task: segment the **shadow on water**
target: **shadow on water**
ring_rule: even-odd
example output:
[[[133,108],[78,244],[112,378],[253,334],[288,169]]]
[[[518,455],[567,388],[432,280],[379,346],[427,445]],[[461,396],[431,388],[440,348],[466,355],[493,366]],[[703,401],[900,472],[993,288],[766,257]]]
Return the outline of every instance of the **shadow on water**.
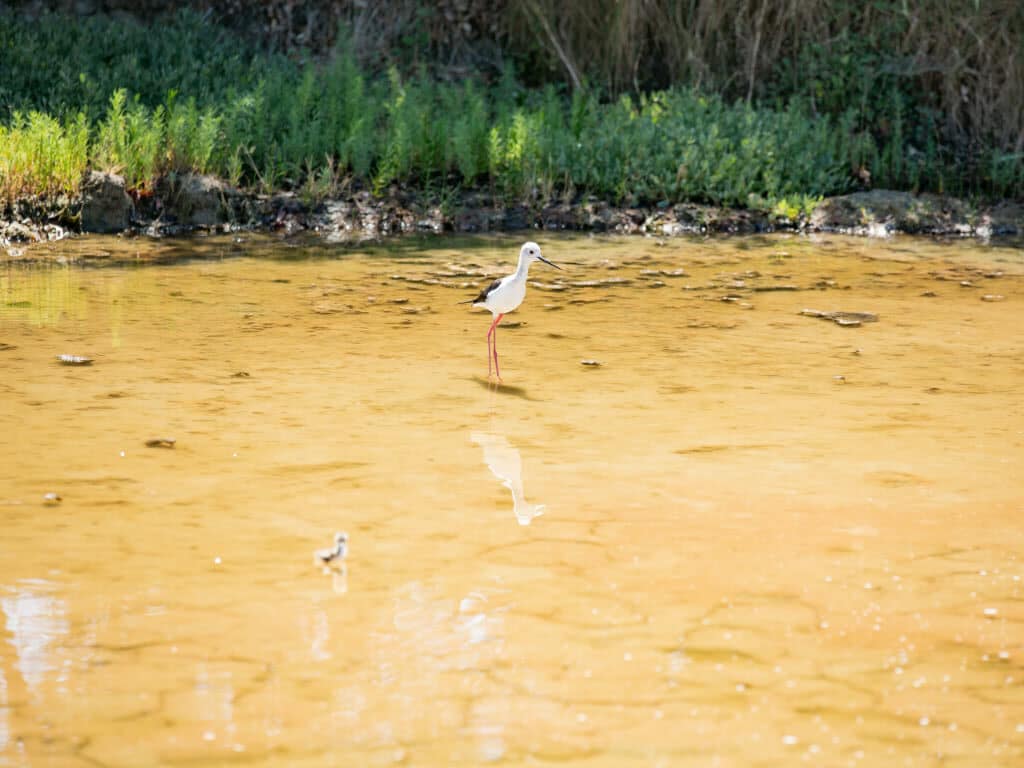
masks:
[[[522,464],[520,451],[502,435],[478,431],[474,431],[469,435],[472,441],[483,448],[485,462],[491,471],[512,493],[514,515],[519,524],[523,526],[529,525],[533,519],[543,514],[545,506],[541,504],[531,504],[526,501],[522,480]]]
[[[537,401],[537,398],[530,396],[525,388],[507,384],[479,376],[475,376],[470,379],[476,382],[489,391],[500,394],[518,397],[530,401]]]

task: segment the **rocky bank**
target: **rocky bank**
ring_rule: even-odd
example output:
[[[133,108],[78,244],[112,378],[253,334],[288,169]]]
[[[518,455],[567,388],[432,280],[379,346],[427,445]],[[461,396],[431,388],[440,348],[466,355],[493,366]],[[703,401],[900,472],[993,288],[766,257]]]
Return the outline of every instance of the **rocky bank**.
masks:
[[[477,191],[441,202],[395,188],[379,198],[361,190],[337,199],[311,202],[291,192],[264,196],[235,189],[215,177],[187,174],[162,178],[151,195],[130,195],[121,176],[91,171],[84,180],[80,197],[50,200],[22,199],[0,210],[0,247],[17,256],[29,244],[86,232],[163,237],[202,231],[265,230],[291,234],[304,231],[317,233],[329,241],[365,240],[406,233],[472,233],[530,230],[579,231],[666,236],[694,234],[749,233],[794,230],[885,236],[897,233],[929,235],[990,237],[1024,235],[1024,204],[1008,201],[982,208],[955,198],[879,190],[860,192],[825,199],[810,216],[793,219],[760,212],[695,204],[619,207],[593,200],[505,203]]]

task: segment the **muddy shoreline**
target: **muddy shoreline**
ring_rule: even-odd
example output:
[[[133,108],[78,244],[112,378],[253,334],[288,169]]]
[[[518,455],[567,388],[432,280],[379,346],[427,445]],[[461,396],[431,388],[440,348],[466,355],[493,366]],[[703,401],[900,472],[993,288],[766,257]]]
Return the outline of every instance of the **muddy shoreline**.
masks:
[[[405,234],[461,234],[539,230],[659,236],[769,233],[779,231],[825,232],[881,237],[897,234],[987,238],[1024,236],[1024,205],[1010,200],[983,207],[955,198],[877,190],[827,198],[810,215],[793,218],[756,211],[689,203],[646,206],[617,206],[595,200],[506,202],[482,192],[470,192],[441,200],[426,194],[393,189],[381,197],[362,190],[335,199],[309,201],[294,193],[262,195],[237,190],[212,177],[192,176],[161,180],[151,195],[128,195],[119,176],[92,173],[83,186],[83,194],[75,198],[22,199],[0,209],[0,259],[29,260],[46,257],[30,246],[90,232],[135,237],[167,238],[202,232],[274,232],[286,235],[305,233],[333,242],[358,242]]]

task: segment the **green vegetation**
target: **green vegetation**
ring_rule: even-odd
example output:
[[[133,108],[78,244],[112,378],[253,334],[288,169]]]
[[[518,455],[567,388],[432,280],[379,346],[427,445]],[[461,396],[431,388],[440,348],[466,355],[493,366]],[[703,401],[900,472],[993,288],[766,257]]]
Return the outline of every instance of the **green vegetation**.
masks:
[[[395,183],[420,189],[485,188],[510,200],[567,198],[588,195],[618,203],[701,201],[791,213],[808,209],[819,196],[844,192],[869,172],[877,186],[996,196],[1024,195],[1024,159],[992,142],[964,160],[943,140],[939,112],[922,110],[897,78],[883,74],[862,45],[850,37],[827,49],[805,47],[797,59],[779,63],[779,75],[767,86],[747,89],[762,96],[728,101],[728,87],[710,91],[678,86],[612,98],[620,74],[605,73],[611,87],[566,90],[555,85],[527,89],[507,70],[491,82],[451,83],[417,70],[403,75],[393,66],[378,76],[358,63],[356,42],[342,35],[324,61],[300,60],[265,52],[187,12],[152,27],[98,18],[72,24],[56,16],[30,23],[0,11],[0,199],[74,192],[86,166],[123,173],[132,188],[145,191],[164,173],[189,170],[216,173],[234,183],[269,190],[290,188],[316,199],[356,185],[382,193]],[[565,61],[576,79],[592,74]]]
[[[0,125],[0,200],[12,200],[18,197],[37,195],[52,197],[65,193],[74,193],[78,188],[87,164],[88,130],[84,116],[80,114],[63,124],[54,118],[37,112],[32,112],[27,116],[15,112],[7,126]]]

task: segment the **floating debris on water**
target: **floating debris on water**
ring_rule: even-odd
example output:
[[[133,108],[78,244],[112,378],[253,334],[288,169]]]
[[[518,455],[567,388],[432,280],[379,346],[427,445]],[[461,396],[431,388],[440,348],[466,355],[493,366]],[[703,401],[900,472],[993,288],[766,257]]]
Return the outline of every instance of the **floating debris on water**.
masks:
[[[830,312],[809,309],[801,309],[799,314],[822,319],[830,320],[841,326],[855,327],[868,322],[878,322],[878,316],[872,313],[862,312],[828,311]]]
[[[753,286],[753,290],[757,292],[792,291],[797,291],[801,289],[798,286],[790,284],[782,284],[778,285]]]
[[[176,438],[154,438],[145,441],[145,445],[149,447],[170,448],[174,448],[176,442]]]
[[[77,366],[83,366],[92,365],[93,359],[88,357],[68,354],[62,354],[56,356],[60,363],[64,365]]]
[[[580,361],[582,366],[597,367],[603,365],[600,361],[592,359],[584,359]]]
[[[985,294],[980,297],[982,301],[991,302],[997,302],[1002,301],[1006,298],[1002,295],[998,294]]]
[[[246,378],[250,377],[250,373],[247,371],[238,371],[234,373],[233,372],[232,377],[235,378]]]
[[[43,503],[48,506],[55,506],[61,503],[62,499],[60,495],[54,492],[50,492],[43,495]]]

